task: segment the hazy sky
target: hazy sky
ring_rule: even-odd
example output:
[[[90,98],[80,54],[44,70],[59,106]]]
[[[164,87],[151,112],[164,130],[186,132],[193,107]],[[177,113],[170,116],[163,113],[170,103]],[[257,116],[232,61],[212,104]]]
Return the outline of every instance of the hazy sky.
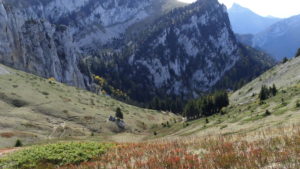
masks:
[[[257,13],[263,16],[271,16],[284,18],[285,17],[289,17],[295,15],[300,14],[300,0],[219,0],[219,2],[223,3],[229,8],[231,7],[234,2],[235,2],[245,7],[250,9],[256,13]],[[179,1],[191,3],[197,0],[180,0]]]

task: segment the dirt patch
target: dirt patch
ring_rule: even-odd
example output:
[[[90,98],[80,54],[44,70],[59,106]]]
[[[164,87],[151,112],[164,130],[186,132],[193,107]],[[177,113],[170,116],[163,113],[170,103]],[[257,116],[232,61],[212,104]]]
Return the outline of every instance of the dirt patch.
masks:
[[[19,131],[15,131],[11,132],[6,132],[0,133],[0,137],[5,138],[20,137],[36,137],[36,135],[32,134]]]
[[[6,155],[4,154],[8,154],[16,151],[22,148],[12,148],[10,149],[0,149],[0,157]]]

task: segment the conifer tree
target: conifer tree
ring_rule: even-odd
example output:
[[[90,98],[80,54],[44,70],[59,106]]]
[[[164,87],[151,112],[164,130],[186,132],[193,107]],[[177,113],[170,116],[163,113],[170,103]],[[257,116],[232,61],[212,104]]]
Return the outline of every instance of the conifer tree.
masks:
[[[296,57],[300,56],[300,47],[297,51],[296,55],[294,56]]]
[[[15,144],[15,147],[22,147],[23,145],[21,141],[21,140],[18,139]]]
[[[267,87],[264,85],[263,85],[260,92],[259,97],[260,100],[262,101],[268,99],[269,95],[269,91]]]
[[[276,96],[277,92],[277,89],[275,84],[274,83],[271,89],[270,89],[273,96]]]
[[[120,108],[119,107],[116,109],[116,113],[115,116],[120,119],[123,119],[123,117],[124,119],[123,114]]]

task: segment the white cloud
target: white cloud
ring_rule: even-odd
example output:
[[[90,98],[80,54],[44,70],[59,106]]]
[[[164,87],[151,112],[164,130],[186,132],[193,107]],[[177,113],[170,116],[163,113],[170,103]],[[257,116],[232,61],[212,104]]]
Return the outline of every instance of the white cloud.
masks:
[[[295,15],[300,14],[300,7],[299,9],[300,4],[300,0],[219,0],[220,3],[224,3],[229,9],[234,2],[240,4],[240,5],[250,9],[255,12],[263,16],[272,16],[284,18],[285,17],[289,17]],[[183,2],[190,3],[194,2],[197,0],[178,0]]]

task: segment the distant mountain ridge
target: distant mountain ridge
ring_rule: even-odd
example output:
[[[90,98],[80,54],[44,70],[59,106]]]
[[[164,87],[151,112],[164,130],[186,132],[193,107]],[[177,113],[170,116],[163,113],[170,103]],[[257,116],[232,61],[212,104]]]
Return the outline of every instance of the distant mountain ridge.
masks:
[[[253,37],[252,45],[253,47],[262,49],[266,52],[273,56],[276,60],[281,60],[285,57],[290,58],[295,56],[296,52],[296,51],[300,45],[300,15],[297,15],[280,21],[267,28],[267,29],[257,34]]]
[[[285,57],[290,58],[295,56],[296,51],[300,45],[300,14],[280,21],[270,26],[264,30],[256,34],[236,34],[237,39],[244,44],[248,45],[265,52],[272,56],[275,60],[280,61]]]
[[[232,26],[234,32],[240,34],[254,34],[258,33],[262,31],[273,24],[281,20],[280,18],[270,17],[263,17],[246,8],[241,6],[238,4],[234,3],[233,5],[228,11],[229,16]]]

